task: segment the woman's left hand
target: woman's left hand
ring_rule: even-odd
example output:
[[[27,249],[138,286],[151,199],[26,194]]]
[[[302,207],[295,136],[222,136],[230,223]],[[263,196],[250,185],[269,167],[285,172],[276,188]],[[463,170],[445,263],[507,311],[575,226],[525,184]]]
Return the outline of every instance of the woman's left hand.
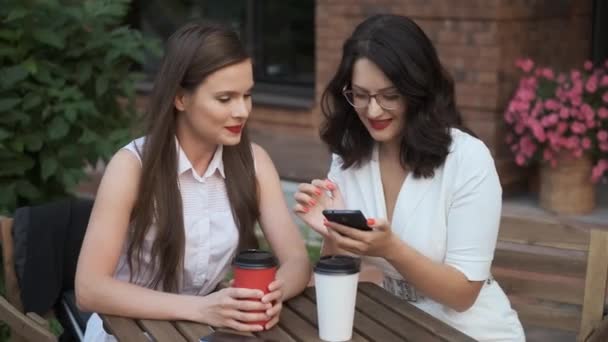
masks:
[[[269,284],[269,293],[265,295],[261,298],[262,303],[271,303],[272,307],[266,310],[266,314],[270,319],[266,325],[264,326],[267,331],[269,329],[278,323],[279,319],[280,312],[282,308],[283,294],[282,288],[283,286],[283,280],[277,279]]]
[[[350,227],[345,226],[331,221],[325,221],[325,225],[328,229],[330,237],[338,247],[358,255],[381,257],[385,258],[398,244],[399,239],[394,235],[388,222],[384,219],[374,219],[368,218],[368,226],[374,230],[370,231],[365,231]]]

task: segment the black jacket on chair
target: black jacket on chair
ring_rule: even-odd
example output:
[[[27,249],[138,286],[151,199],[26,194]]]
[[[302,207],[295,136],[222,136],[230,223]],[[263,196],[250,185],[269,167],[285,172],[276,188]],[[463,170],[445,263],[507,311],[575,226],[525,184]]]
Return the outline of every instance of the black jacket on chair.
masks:
[[[93,200],[87,199],[68,199],[37,206],[25,207],[17,209],[14,216],[13,231],[15,264],[16,272],[21,292],[21,298],[25,312],[35,312],[39,314],[43,314],[55,308],[62,298],[67,296],[72,298],[73,309],[76,309],[73,300],[74,281],[78,257],[93,204]],[[79,325],[85,324],[88,315],[76,312]]]

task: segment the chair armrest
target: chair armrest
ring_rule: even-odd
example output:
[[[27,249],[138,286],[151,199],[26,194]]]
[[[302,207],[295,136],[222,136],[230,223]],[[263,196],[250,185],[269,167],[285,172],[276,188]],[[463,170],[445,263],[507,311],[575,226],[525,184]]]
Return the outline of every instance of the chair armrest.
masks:
[[[11,329],[11,334],[16,335],[23,338],[27,341],[56,342],[57,338],[45,325],[47,325],[46,321],[41,317],[33,313],[26,315],[19,311],[4,298],[0,296],[0,320],[6,323]],[[43,325],[40,324],[41,320],[45,324]],[[37,317],[33,319],[27,316]]]

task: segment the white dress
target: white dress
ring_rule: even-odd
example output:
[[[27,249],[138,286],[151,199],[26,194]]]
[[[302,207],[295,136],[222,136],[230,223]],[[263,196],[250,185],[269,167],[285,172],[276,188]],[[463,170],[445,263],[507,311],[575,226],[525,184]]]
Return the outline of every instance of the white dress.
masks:
[[[389,221],[394,232],[411,247],[434,261],[450,265],[460,271],[471,281],[485,281],[476,301],[470,309],[461,313],[434,301],[413,289],[395,268],[382,258],[364,257],[363,261],[379,267],[385,273],[384,288],[403,298],[412,300],[418,297],[412,304],[461,331],[480,341],[526,341],[517,313],[511,307],[508,299],[496,281],[491,278],[490,270],[497,238],[501,211],[501,188],[492,157],[486,146],[478,139],[457,129],[451,129],[453,141],[444,165],[435,170],[435,175],[428,179],[415,179],[411,173],[406,178],[396,200],[393,216]],[[388,219],[381,180],[378,158],[377,145],[370,161],[357,168],[341,169],[342,160],[334,154],[328,178],[337,184],[343,195],[347,209],[360,209],[367,217]]]
[[[198,295],[205,295],[213,291],[224,278],[229,270],[231,261],[237,249],[239,233],[233,217],[225,185],[225,177],[222,157],[223,147],[219,145],[205,173],[201,176],[196,173],[187,157],[178,144],[178,178],[184,213],[184,224],[186,239],[184,263],[184,269],[179,292],[183,294]],[[100,342],[117,341],[114,337],[104,331],[101,319],[98,314],[93,314],[87,324],[84,341],[89,342]],[[130,271],[126,262],[126,244],[115,272],[115,278],[128,282],[130,277]],[[140,152],[143,150],[144,137],[130,143],[125,148],[140,157],[135,147],[136,143]],[[132,282],[145,286],[150,278],[149,274],[150,266],[146,264],[142,268],[144,276]],[[145,240],[143,248],[149,262],[149,252],[153,239],[154,226]]]

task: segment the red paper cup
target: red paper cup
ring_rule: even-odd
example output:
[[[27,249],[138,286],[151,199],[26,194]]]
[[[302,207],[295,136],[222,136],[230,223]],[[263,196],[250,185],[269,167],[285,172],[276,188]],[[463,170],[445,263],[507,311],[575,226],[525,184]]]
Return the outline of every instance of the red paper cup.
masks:
[[[277,269],[277,261],[273,254],[269,252],[260,250],[251,249],[239,253],[234,260],[233,264],[234,278],[233,287],[238,288],[259,289],[265,294],[269,293],[268,287],[271,282],[274,281]],[[249,322],[252,324],[265,326],[268,321],[261,321],[259,322]]]

